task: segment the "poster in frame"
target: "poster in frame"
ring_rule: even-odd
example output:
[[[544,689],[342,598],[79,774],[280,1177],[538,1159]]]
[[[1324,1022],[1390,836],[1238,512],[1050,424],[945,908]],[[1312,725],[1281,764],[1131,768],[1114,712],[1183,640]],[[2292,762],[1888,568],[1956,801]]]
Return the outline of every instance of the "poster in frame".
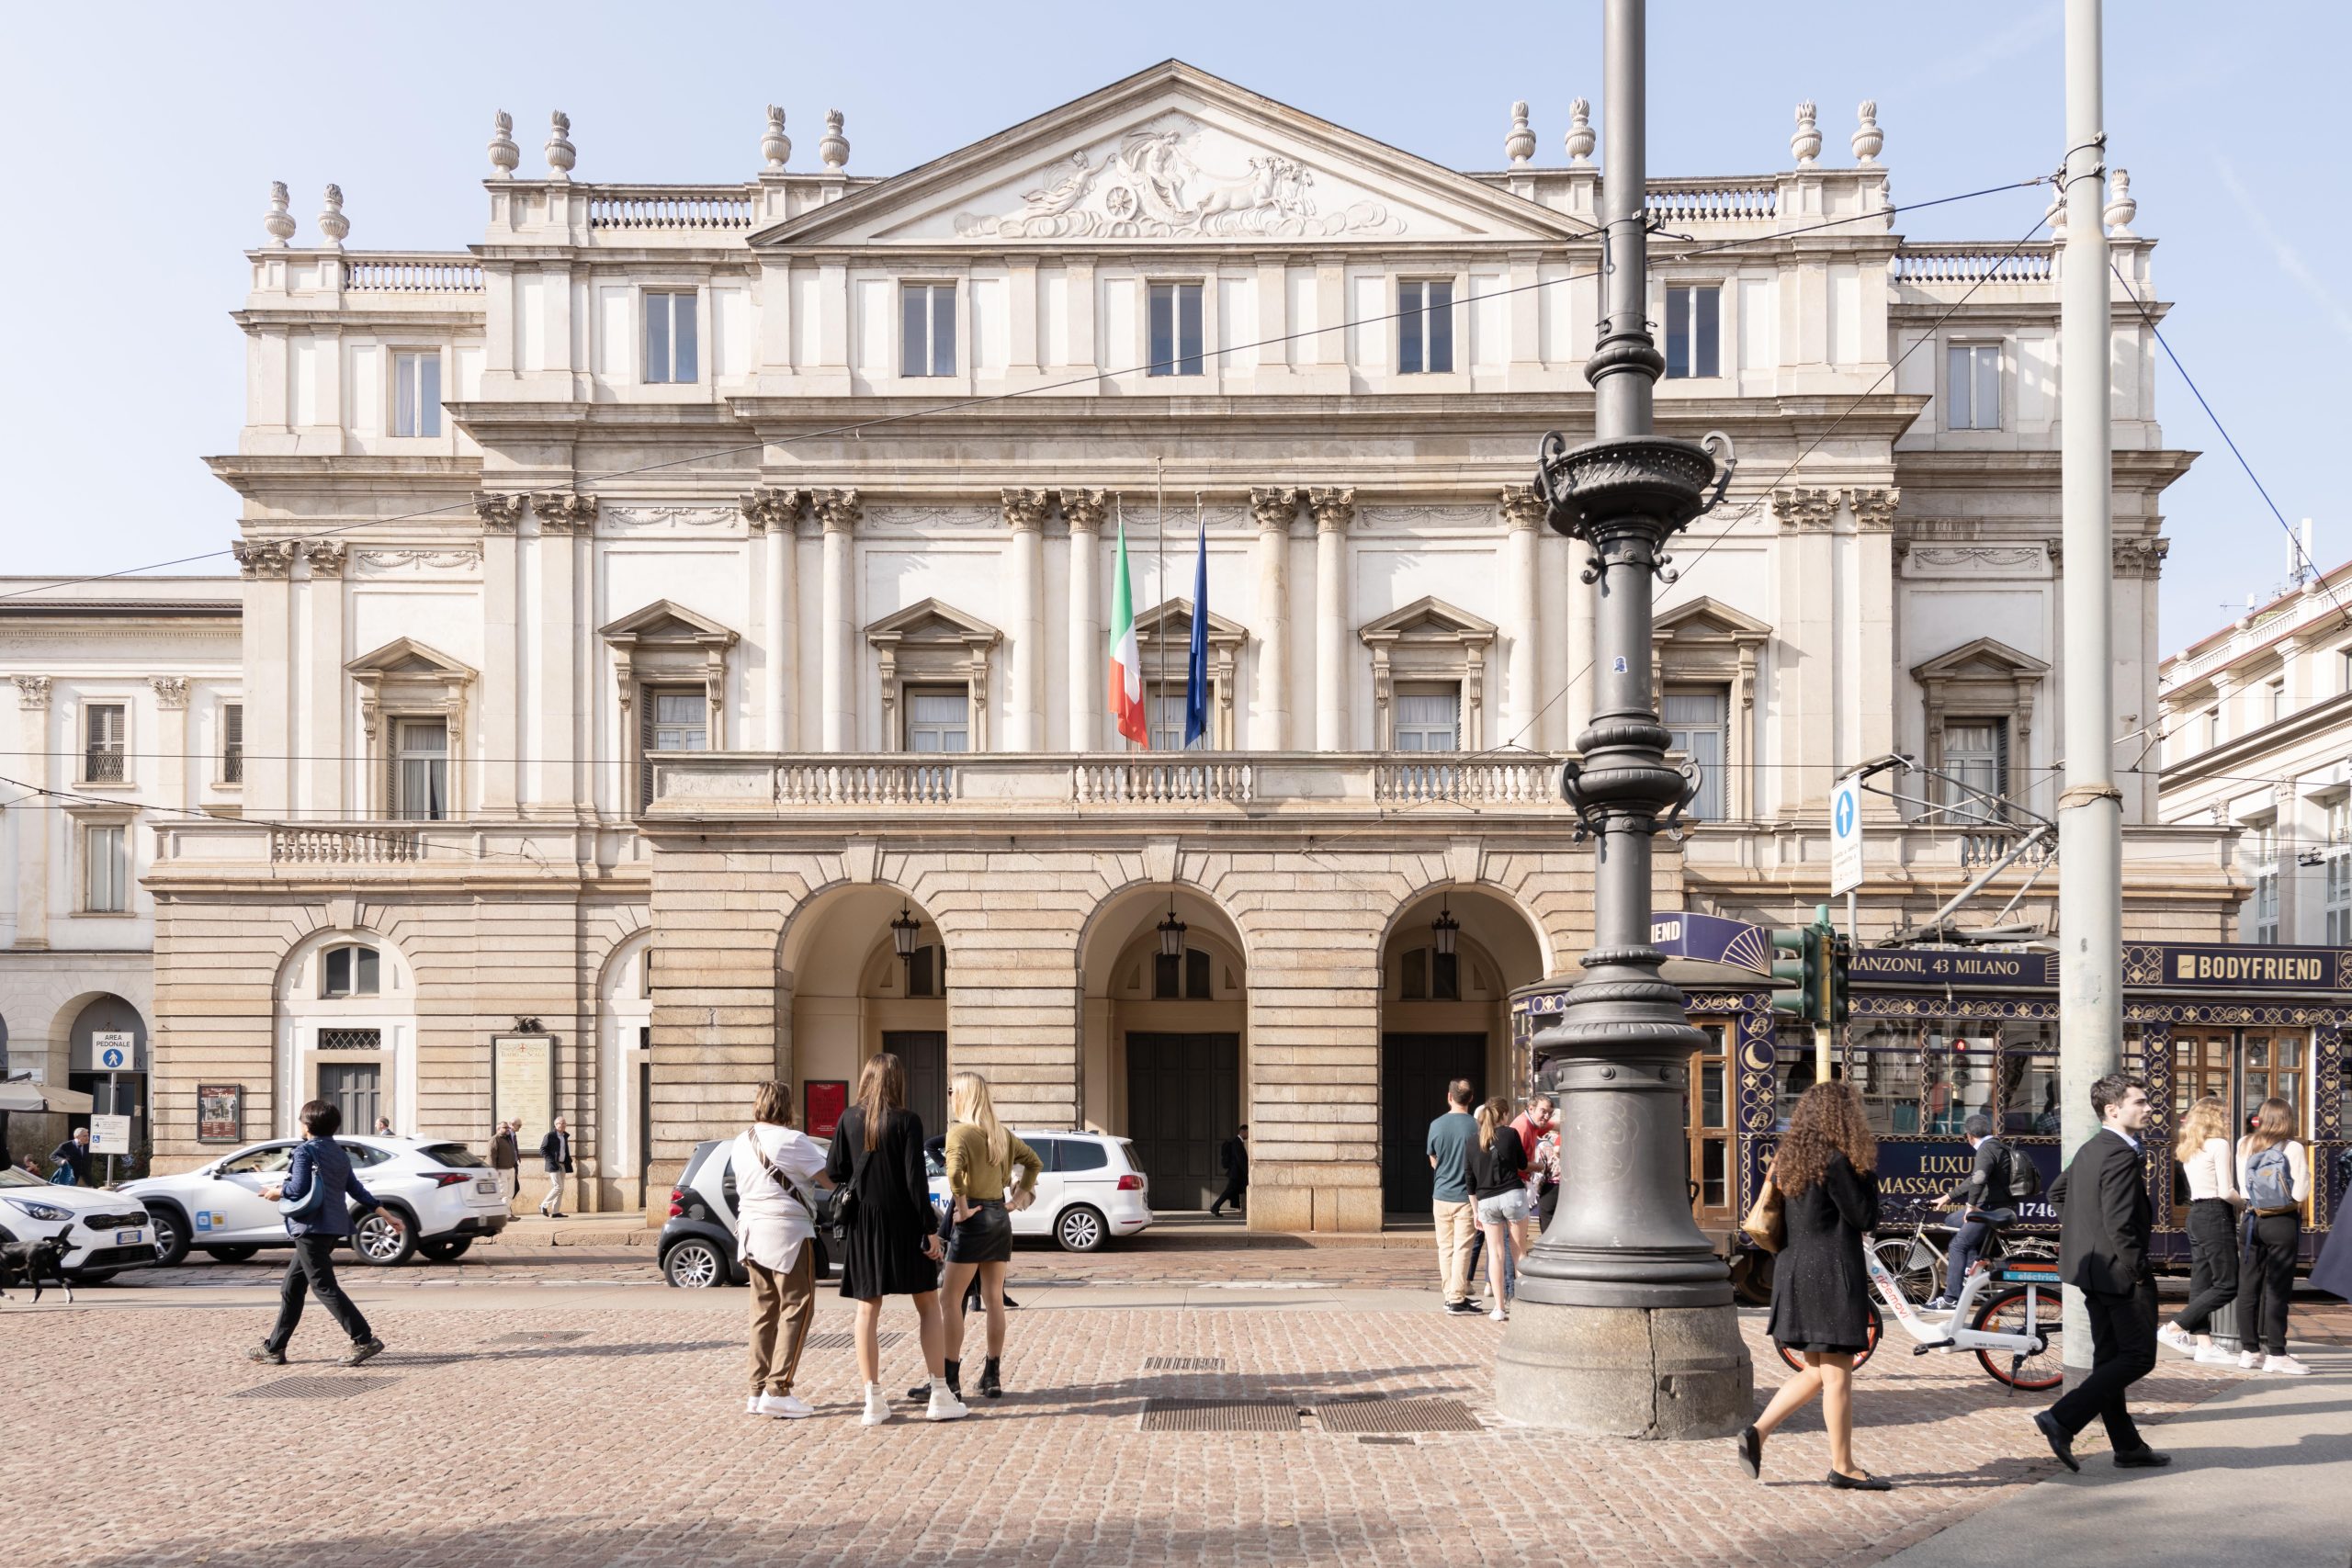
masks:
[[[807,1134],[813,1137],[829,1138],[833,1135],[847,1107],[849,1085],[846,1080],[808,1080],[804,1087],[805,1109],[804,1120]]]
[[[236,1144],[243,1142],[243,1121],[245,1088],[243,1084],[199,1084],[197,1088],[197,1141],[205,1144]]]

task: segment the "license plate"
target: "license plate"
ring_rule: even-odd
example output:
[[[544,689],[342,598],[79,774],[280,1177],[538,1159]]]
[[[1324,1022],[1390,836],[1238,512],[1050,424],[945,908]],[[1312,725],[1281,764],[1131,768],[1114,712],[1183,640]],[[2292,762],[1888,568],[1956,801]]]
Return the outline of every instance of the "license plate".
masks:
[[[146,1240],[146,1233],[141,1229],[119,1230],[115,1235],[115,1244],[119,1246],[137,1245]]]
[[[496,1194],[499,1190],[499,1183],[495,1178],[476,1179],[475,1185],[477,1191],[487,1194]]]

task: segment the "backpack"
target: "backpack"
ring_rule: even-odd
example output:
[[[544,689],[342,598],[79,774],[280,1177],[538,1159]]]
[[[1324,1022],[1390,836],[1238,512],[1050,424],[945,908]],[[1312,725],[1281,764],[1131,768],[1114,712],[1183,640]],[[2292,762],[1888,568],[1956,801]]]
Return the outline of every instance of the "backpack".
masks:
[[[2291,1175],[2285,1144],[2271,1145],[2251,1155],[2247,1165],[2246,1193],[2249,1208],[2257,1213],[2293,1210],[2299,1207],[2291,1194]]]
[[[2003,1146],[2007,1170],[2012,1202],[2039,1196],[2041,1190],[2041,1179],[2039,1168],[2023,1148],[2005,1141]]]

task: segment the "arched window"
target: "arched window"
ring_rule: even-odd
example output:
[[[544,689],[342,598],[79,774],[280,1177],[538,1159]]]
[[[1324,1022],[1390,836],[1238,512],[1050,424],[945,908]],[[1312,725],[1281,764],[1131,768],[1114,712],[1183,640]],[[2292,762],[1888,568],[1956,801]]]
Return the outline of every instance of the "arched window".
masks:
[[[1211,955],[1207,951],[1195,947],[1186,947],[1179,960],[1178,956],[1162,953],[1154,954],[1154,999],[1213,1000]]]
[[[322,957],[320,995],[323,998],[364,997],[380,995],[380,959],[377,948],[357,944],[346,944],[327,948]]]
[[[933,943],[916,946],[910,954],[907,965],[907,996],[910,998],[944,998],[944,953],[943,945]]]

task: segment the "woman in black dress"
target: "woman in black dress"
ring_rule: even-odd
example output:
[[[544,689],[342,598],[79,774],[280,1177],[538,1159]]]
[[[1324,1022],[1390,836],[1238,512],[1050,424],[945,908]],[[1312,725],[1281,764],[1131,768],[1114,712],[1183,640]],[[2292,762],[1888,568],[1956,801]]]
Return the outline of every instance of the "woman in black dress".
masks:
[[[1787,1237],[1775,1267],[1768,1332],[1775,1342],[1801,1355],[1806,1369],[1782,1384],[1760,1416],[1737,1439],[1740,1461],[1751,1476],[1759,1478],[1763,1439],[1817,1394],[1822,1398],[1831,1455],[1828,1486],[1885,1492],[1891,1483],[1862,1470],[1853,1460],[1851,1393],[1854,1356],[1868,1345],[1870,1309],[1862,1238],[1877,1223],[1876,1144],[1859,1099],[1846,1083],[1834,1081],[1814,1085],[1801,1098],[1772,1162],[1770,1177],[1783,1195]]]
[[[918,1314],[921,1344],[931,1380],[927,1419],[952,1421],[969,1412],[949,1389],[944,1375],[944,1337],[938,1294],[937,1262],[943,1253],[928,1193],[921,1119],[905,1108],[905,1074],[897,1055],[882,1052],[868,1059],[860,1076],[855,1104],[842,1116],[829,1149],[827,1173],[831,1184],[854,1190],[854,1212],[845,1232],[841,1293],[858,1303],[854,1341],[865,1394],[863,1425],[878,1425],[894,1417],[879,1380],[878,1321],[884,1296],[910,1295]]]

